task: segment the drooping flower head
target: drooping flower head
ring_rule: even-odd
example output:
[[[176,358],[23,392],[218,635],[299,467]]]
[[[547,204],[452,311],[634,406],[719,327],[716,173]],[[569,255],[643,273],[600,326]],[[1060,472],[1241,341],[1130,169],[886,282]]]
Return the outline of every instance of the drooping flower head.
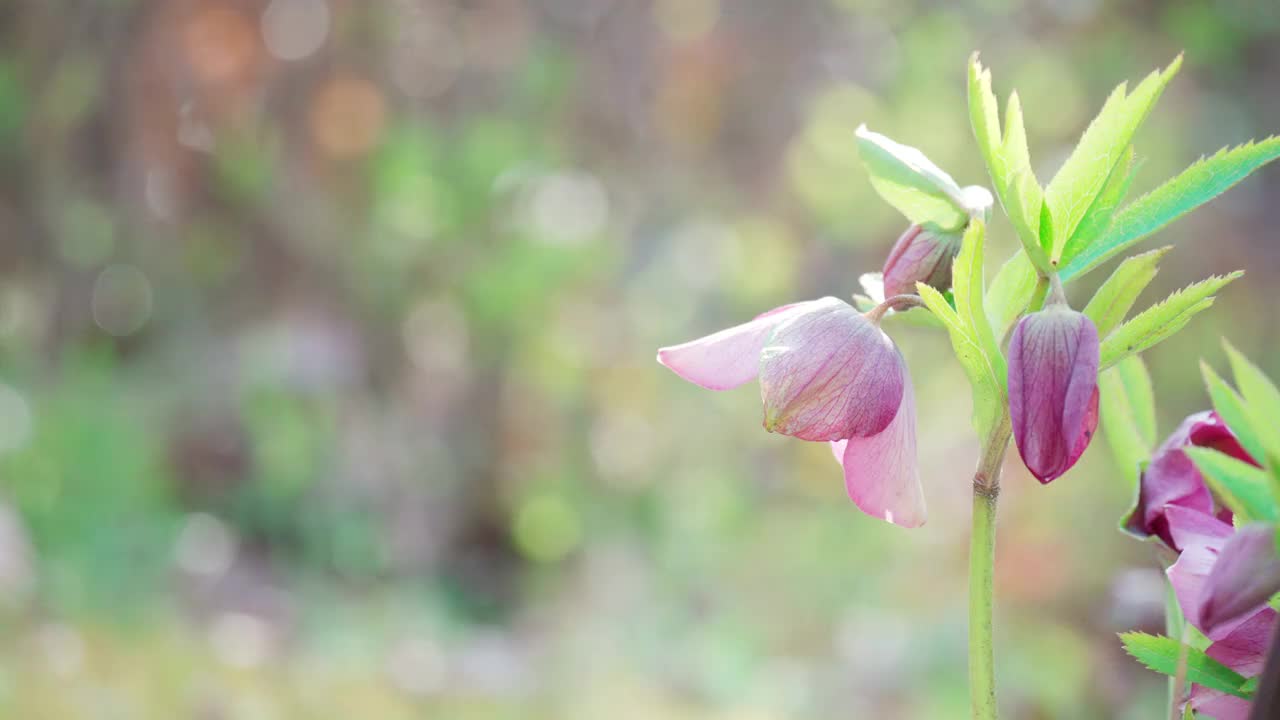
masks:
[[[907,369],[895,346],[878,324],[843,301],[830,297],[776,308],[751,321],[684,344],[660,349],[657,360],[686,380],[712,390],[728,390],[759,378],[766,430],[807,440],[830,442],[845,472],[846,490],[862,511],[903,526],[918,526],[926,519],[916,463],[914,398]]]
[[[1023,317],[1014,329],[1009,345],[1008,382],[1012,428],[1017,447],[1026,466],[1043,483],[1049,483],[1072,467],[1089,444],[1098,423],[1098,398],[1097,377],[1100,359],[1100,347],[1096,326],[1086,315],[1070,309],[1065,303],[1052,303],[1043,310]]]
[[[1246,462],[1257,464],[1241,446],[1235,435],[1216,412],[1204,411],[1190,416],[1162,443],[1141,475],[1137,499],[1124,524],[1125,530],[1140,537],[1156,536],[1172,550],[1180,550],[1170,531],[1166,507],[1177,506],[1216,516],[1230,523],[1230,512],[1218,507],[1202,475],[1182,449],[1189,447],[1208,447]]]
[[[1168,505],[1165,510],[1169,531],[1181,551],[1178,560],[1166,571],[1185,619],[1212,640],[1206,654],[1247,678],[1261,674],[1271,636],[1275,631],[1277,614],[1268,604],[1268,600],[1280,587],[1280,562],[1274,546],[1274,529],[1267,525],[1248,525],[1237,528],[1209,514],[1179,505]],[[1249,701],[1196,685],[1189,700],[1194,709],[1222,720],[1246,720],[1249,716]]]
[[[927,229],[918,224],[913,224],[897,239],[886,260],[883,271],[884,296],[904,294],[916,294],[916,282],[922,282],[943,292],[951,287],[953,262],[961,247],[962,236],[957,233],[945,233]]]

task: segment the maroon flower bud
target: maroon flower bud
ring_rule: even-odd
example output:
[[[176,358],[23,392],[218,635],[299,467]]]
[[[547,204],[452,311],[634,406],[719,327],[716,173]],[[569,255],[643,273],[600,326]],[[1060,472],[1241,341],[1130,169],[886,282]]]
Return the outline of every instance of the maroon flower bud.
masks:
[[[1096,327],[1088,317],[1062,304],[1054,303],[1043,310],[1023,317],[1014,330],[1009,347],[1008,383],[1013,434],[1022,459],[1030,471],[1044,484],[1060,476],[1073,466],[1088,445],[1098,423],[1098,398],[1097,377],[1100,360],[1100,347]]]
[[[914,223],[896,241],[885,263],[883,271],[884,292],[886,297],[902,294],[916,294],[916,282],[923,282],[941,291],[949,290],[952,280],[952,264],[961,247],[961,234],[936,233]]]

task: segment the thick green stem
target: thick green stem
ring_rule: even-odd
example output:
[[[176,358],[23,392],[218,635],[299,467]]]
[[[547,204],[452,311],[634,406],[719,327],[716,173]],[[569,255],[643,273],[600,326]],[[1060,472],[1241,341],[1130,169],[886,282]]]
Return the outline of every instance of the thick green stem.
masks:
[[[984,443],[982,454],[974,480],[973,522],[969,564],[969,667],[972,716],[975,720],[995,720],[997,713],[994,666],[993,624],[995,539],[995,514],[999,489],[1000,470],[1011,432],[1008,412]]]

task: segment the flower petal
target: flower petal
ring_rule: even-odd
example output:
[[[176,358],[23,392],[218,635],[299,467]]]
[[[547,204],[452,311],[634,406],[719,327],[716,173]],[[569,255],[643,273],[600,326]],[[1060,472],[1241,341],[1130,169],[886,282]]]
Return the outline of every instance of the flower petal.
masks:
[[[811,302],[802,312],[792,313],[776,329],[760,354],[760,385],[765,412],[764,427],[770,431],[812,441],[829,441],[874,435],[884,430],[898,413],[906,375],[905,365],[892,342],[876,325],[846,303],[833,297]]]
[[[831,443],[832,450],[844,470],[846,489],[850,498],[863,512],[903,527],[918,527],[926,521],[926,511],[916,456],[916,430],[915,400],[911,382],[906,378],[901,405],[896,416],[885,430],[869,437],[857,437]]]
[[[1014,437],[1024,463],[1043,484],[1060,476],[1073,466],[1090,442],[1097,425],[1099,346],[1096,327],[1086,316],[1063,306],[1053,306],[1022,318],[1014,330],[1009,349],[1009,388]]]
[[[1200,603],[1200,618],[1206,633],[1210,635],[1223,626],[1251,615],[1265,606],[1273,594],[1280,590],[1280,558],[1276,555],[1274,527],[1263,524],[1254,524],[1239,528],[1224,544],[1205,582]]]
[[[1142,537],[1156,535],[1172,549],[1180,550],[1171,534],[1165,512],[1166,506],[1180,506],[1207,514],[1213,514],[1214,506],[1211,494],[1200,473],[1182,449],[1191,443],[1197,429],[1207,424],[1214,425],[1215,413],[1205,411],[1188,416],[1175,432],[1168,437],[1156,451],[1140,479],[1137,499],[1125,522],[1125,530]]]
[[[705,388],[715,390],[728,390],[742,385],[757,377],[759,371],[760,353],[770,335],[777,326],[817,301],[782,306],[761,315],[750,321],[686,343],[659,349],[656,360],[684,379]]]
[[[1168,506],[1167,515],[1172,535],[1177,545],[1183,549],[1176,562],[1168,568],[1167,573],[1180,606],[1187,620],[1213,640],[1224,637],[1239,623],[1218,625],[1211,634],[1202,623],[1202,599],[1207,579],[1224,545],[1233,532],[1233,528],[1210,515],[1176,506]]]
[[[1258,464],[1240,445],[1235,435],[1215,411],[1204,411],[1188,416],[1160,446],[1141,475],[1136,503],[1125,519],[1126,531],[1141,537],[1156,536],[1172,549],[1180,549],[1173,541],[1165,514],[1166,506],[1176,505],[1215,515],[1225,522],[1231,522],[1231,513],[1216,502],[1199,471],[1183,451],[1188,446],[1209,447],[1251,464]]]
[[[1246,678],[1258,676],[1263,670],[1272,635],[1276,628],[1277,612],[1268,607],[1251,616],[1228,635],[1210,645],[1205,653]],[[1201,713],[1222,720],[1248,720],[1251,705],[1249,701],[1195,684],[1190,697],[1190,706]]]

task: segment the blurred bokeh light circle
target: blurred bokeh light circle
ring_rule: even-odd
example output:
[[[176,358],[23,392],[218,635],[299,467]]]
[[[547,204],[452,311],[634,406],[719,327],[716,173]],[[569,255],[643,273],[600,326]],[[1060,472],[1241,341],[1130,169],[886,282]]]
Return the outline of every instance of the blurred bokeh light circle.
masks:
[[[313,139],[322,151],[336,159],[349,158],[366,153],[376,145],[382,134],[386,111],[385,101],[380,90],[368,80],[350,73],[337,73],[322,87],[311,106],[310,122]]]
[[[148,322],[153,309],[152,286],[145,274],[138,268],[132,265],[118,264],[105,267],[95,280],[91,302],[91,310],[94,321],[101,329],[114,336],[120,337],[130,335],[141,329]]]
[[[277,58],[288,61],[302,60],[314,54],[324,43],[330,28],[330,13],[326,0],[272,0],[262,13],[261,28],[264,42],[268,50]]]

